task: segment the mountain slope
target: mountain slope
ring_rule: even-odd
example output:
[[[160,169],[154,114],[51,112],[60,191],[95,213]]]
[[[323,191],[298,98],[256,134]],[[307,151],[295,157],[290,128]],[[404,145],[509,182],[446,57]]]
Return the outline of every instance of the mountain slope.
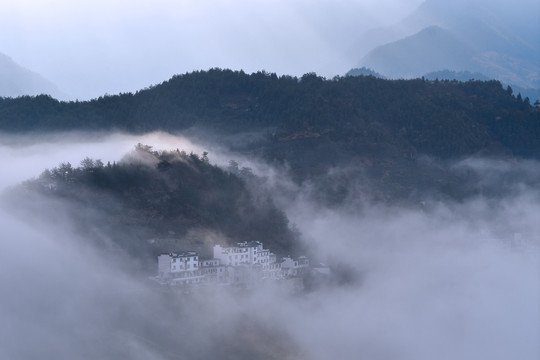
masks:
[[[40,75],[24,68],[20,66],[9,57],[4,54],[0,53],[0,97],[15,97],[25,95],[32,95],[47,94],[60,99],[65,99],[66,95],[59,90],[55,85]]]
[[[540,58],[540,24],[538,20],[540,9],[539,3],[528,0],[519,6],[498,2],[489,2],[485,0],[466,1],[462,0],[454,1],[428,0],[418,7],[416,11],[399,23],[389,28],[374,30],[369,34],[370,38],[377,40],[377,44],[372,43],[372,50],[360,61],[359,66],[371,67],[376,71],[384,72],[379,66],[388,68],[387,62],[399,63],[399,58],[420,58],[420,54],[427,54],[435,45],[426,39],[425,47],[412,46],[408,49],[399,40],[415,43],[410,38],[421,38],[426,29],[437,25],[461,42],[460,48],[467,51],[465,55],[454,54],[455,42],[443,43],[436,48],[451,56],[445,62],[445,67],[437,65],[441,57],[436,57],[431,61],[426,57],[422,63],[428,67],[422,73],[439,70],[480,71],[491,78],[526,88],[540,88],[540,66],[538,62]],[[374,54],[383,52],[393,59],[374,58]],[[405,77],[410,76],[404,72],[394,71],[396,77]],[[463,60],[467,60],[468,68],[463,68]]]
[[[253,196],[248,190],[245,181],[234,174],[210,164],[206,155],[201,157],[181,151],[155,151],[149,146],[140,144],[119,163],[106,164],[87,158],[82,161],[80,167],[73,167],[68,162],[43,172],[39,178],[25,182],[17,192],[5,195],[12,201],[10,208],[20,210],[20,204],[25,204],[26,211],[31,211],[37,204],[37,213],[48,214],[53,218],[59,218],[57,208],[69,208],[66,215],[71,218],[83,234],[102,242],[112,241],[114,245],[138,255],[147,256],[153,265],[157,254],[173,250],[194,249],[205,251],[203,237],[212,237],[222,242],[230,242],[260,240],[280,254],[292,253],[294,234],[289,228],[286,216],[276,208],[270,198]],[[54,206],[56,202],[62,202],[62,207]],[[42,196],[35,199],[29,197],[37,194]],[[42,205],[46,210],[38,208]]]
[[[368,54],[362,61],[363,66],[377,69],[381,73],[394,78],[410,78],[419,77],[426,73],[442,69],[462,70],[469,69],[474,69],[473,57],[475,52],[451,33],[437,26],[430,26],[413,35],[398,41],[378,47]]]
[[[11,132],[30,132],[68,130],[120,130],[140,133],[153,130],[184,131],[193,128],[203,129],[205,133],[217,133],[216,141],[226,142],[233,150],[256,156],[275,165],[288,167],[293,178],[299,183],[319,178],[326,182],[324,193],[335,199],[343,199],[351,190],[347,178],[371,183],[382,198],[404,197],[430,187],[460,196],[453,188],[459,189],[459,181],[452,180],[442,172],[422,173],[420,158],[428,156],[444,159],[457,159],[481,153],[487,156],[516,156],[540,159],[540,111],[524,99],[515,97],[498,82],[469,82],[414,80],[383,80],[372,76],[348,77],[327,80],[308,73],[300,79],[261,72],[249,75],[242,72],[215,69],[205,72],[197,72],[174,77],[160,85],[136,93],[102,97],[88,102],[59,102],[47,96],[0,99],[0,130]],[[249,141],[239,141],[238,134],[248,132],[260,134]],[[343,182],[328,178],[329,171],[343,177]],[[352,169],[363,176],[348,175],[338,169]],[[456,186],[441,186],[449,181]]]

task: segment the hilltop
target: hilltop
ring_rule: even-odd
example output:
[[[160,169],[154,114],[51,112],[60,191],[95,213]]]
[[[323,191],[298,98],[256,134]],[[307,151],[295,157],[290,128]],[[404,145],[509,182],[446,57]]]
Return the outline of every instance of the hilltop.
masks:
[[[209,239],[223,244],[257,240],[262,241],[279,254],[287,254],[293,251],[295,234],[289,226],[288,219],[274,204],[270,197],[256,195],[248,190],[245,181],[235,174],[211,164],[206,155],[188,154],[180,150],[168,151],[155,151],[149,146],[139,144],[134,151],[126,155],[122,161],[111,164],[87,158],[77,168],[66,162],[52,169],[45,170],[39,178],[27,181],[13,193],[6,195],[15,209],[20,209],[21,202],[28,211],[32,211],[32,204],[41,204],[49,210],[36,212],[42,217],[55,212],[54,204],[59,202],[69,209],[67,216],[77,225],[77,229],[87,237],[105,245],[110,241],[113,247],[120,247],[140,259],[154,263],[157,254],[174,250],[194,249],[204,254],[208,246],[205,241]],[[62,216],[54,215],[51,221],[56,221]]]
[[[61,102],[46,96],[0,99],[0,131],[19,133],[68,130],[118,130],[139,133],[156,130],[175,132],[196,128],[215,135],[216,141],[226,141],[228,135],[257,132],[258,136],[247,142],[234,141],[228,144],[233,150],[254,156],[278,166],[287,166],[296,182],[321,180],[324,184],[321,195],[329,194],[331,199],[341,201],[351,193],[352,182],[369,184],[376,198],[402,198],[426,189],[441,191],[453,197],[463,196],[461,179],[452,178],[445,169],[425,169],[424,156],[445,160],[454,160],[475,155],[540,159],[540,110],[530,104],[529,100],[513,93],[511,88],[505,88],[497,81],[444,81],[420,79],[406,80],[384,80],[372,76],[340,77],[328,80],[309,73],[299,78],[262,72],[247,74],[241,71],[214,69],[175,76],[159,85],[138,92],[104,97],[84,102]]]

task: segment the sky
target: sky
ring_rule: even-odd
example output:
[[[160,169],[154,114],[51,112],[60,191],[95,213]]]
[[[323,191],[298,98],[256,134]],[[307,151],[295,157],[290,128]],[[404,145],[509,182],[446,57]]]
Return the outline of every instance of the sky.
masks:
[[[313,71],[327,77],[342,75],[355,65],[359,59],[349,57],[350,49],[361,34],[370,29],[391,24],[410,14],[423,0],[322,0],[318,1],[298,0],[158,0],[154,1],[96,0],[69,1],[65,0],[21,0],[3,3],[0,9],[0,50],[21,65],[44,76],[74,98],[83,99],[136,90],[161,82],[176,74],[215,67],[228,68],[250,72],[261,70],[298,76]]]

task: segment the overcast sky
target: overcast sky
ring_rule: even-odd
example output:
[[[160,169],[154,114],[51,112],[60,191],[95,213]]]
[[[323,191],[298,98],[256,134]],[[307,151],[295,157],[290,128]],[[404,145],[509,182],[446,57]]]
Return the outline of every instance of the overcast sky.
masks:
[[[408,15],[423,0],[156,0],[152,1],[136,0],[82,0],[78,1],[58,0],[19,0],[3,3],[0,9],[0,52],[12,57],[17,63],[41,74],[58,85],[63,91],[77,98],[96,97],[103,94],[131,91],[164,81],[174,74],[213,67],[240,69],[251,72],[263,69],[272,72],[300,75],[312,71],[328,77],[345,73],[360,60],[348,58],[344,55],[365,30],[391,24]]]

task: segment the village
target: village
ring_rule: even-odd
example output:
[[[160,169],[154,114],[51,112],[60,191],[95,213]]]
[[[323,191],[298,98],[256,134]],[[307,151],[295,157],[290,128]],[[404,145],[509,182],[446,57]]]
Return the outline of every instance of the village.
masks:
[[[309,261],[307,257],[301,256],[296,259],[285,257],[278,261],[276,255],[268,249],[264,249],[262,242],[256,241],[237,243],[236,246],[226,247],[219,245],[213,246],[213,258],[201,258],[197,252],[190,251],[158,255],[158,274],[154,279],[161,284],[183,288],[192,288],[206,284],[220,286],[249,287],[256,286],[268,281],[273,281],[283,283],[295,290],[302,290],[302,278],[309,270]]]

